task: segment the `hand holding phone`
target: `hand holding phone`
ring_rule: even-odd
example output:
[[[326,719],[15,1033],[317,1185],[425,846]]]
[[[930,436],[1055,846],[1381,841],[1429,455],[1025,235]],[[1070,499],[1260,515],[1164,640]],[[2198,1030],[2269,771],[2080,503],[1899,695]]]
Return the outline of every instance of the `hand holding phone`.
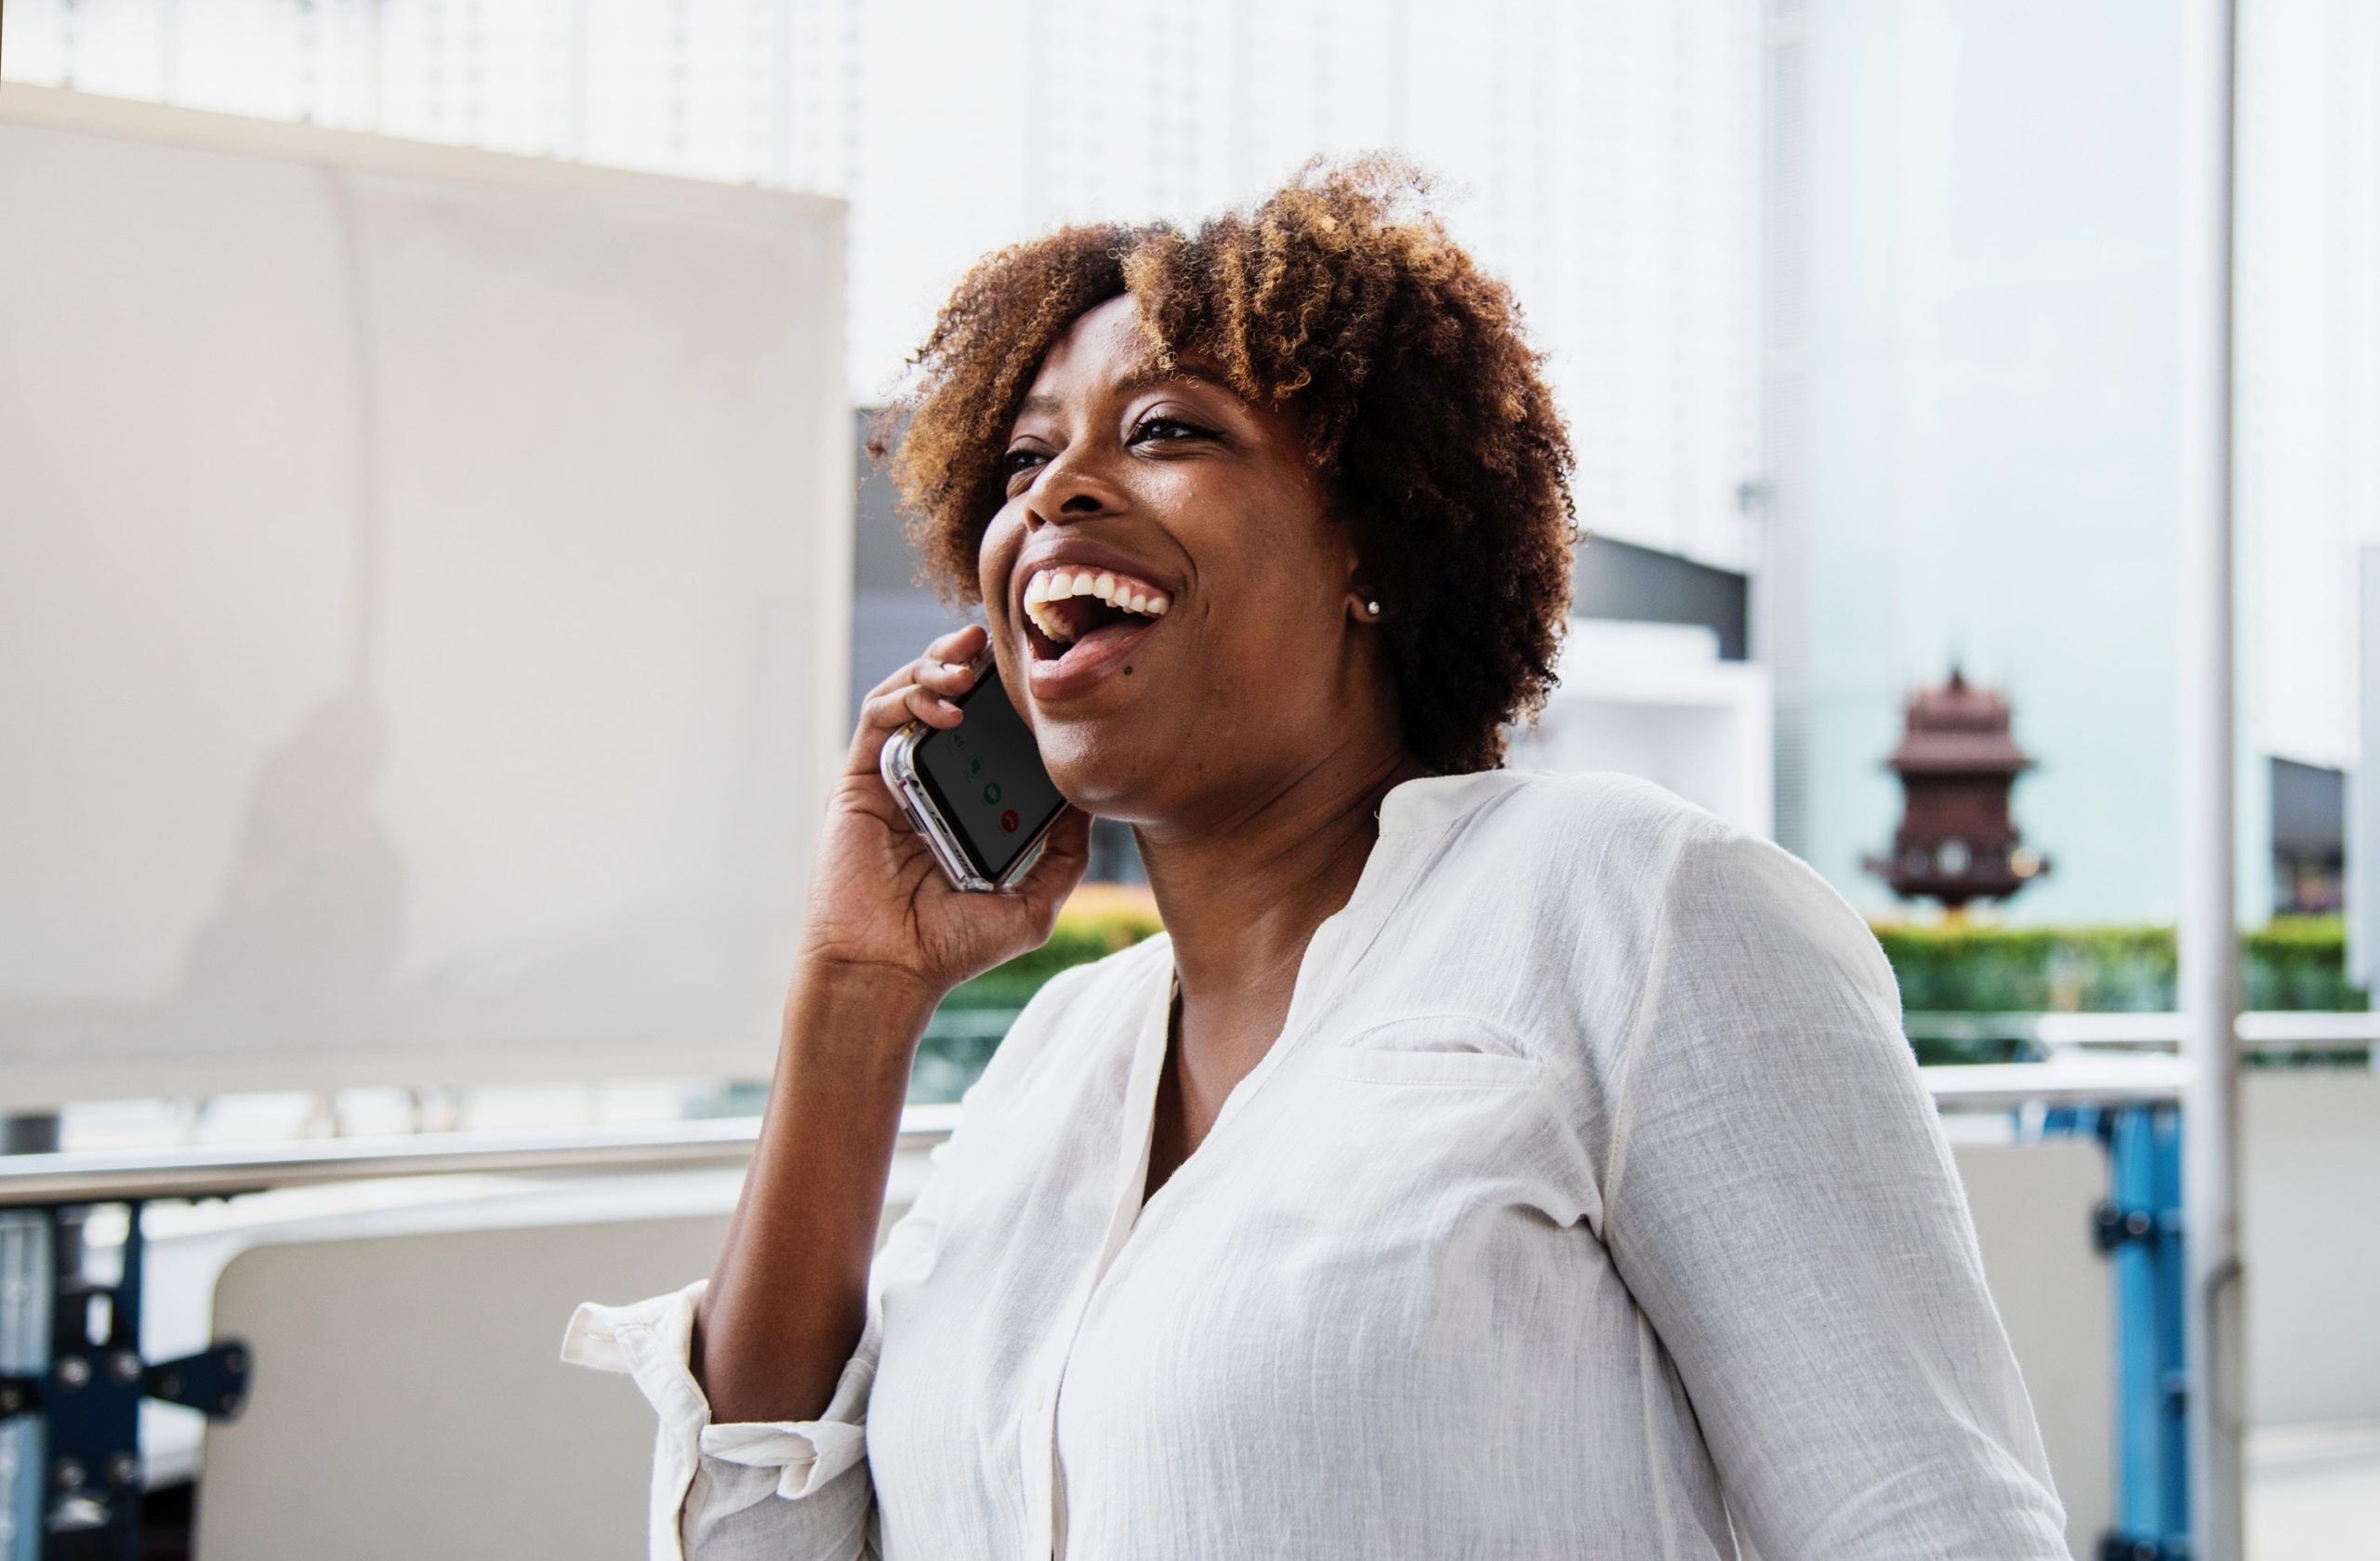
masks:
[[[1041,768],[1029,731],[1000,692],[985,628],[972,623],[932,641],[923,656],[891,674],[868,695],[823,828],[812,871],[802,933],[802,958],[913,976],[939,992],[1047,941],[1058,908],[1088,866],[1090,816],[1065,803]],[[910,816],[919,801],[887,782],[892,770],[913,778],[944,834],[939,843]],[[898,736],[907,760],[888,764],[886,750]],[[972,875],[983,887],[962,886]]]
[[[993,655],[987,647],[969,665],[973,682],[956,701],[962,713],[961,724],[945,730],[913,719],[885,743],[879,761],[880,774],[955,888],[971,893],[1006,889],[1030,871],[1067,804],[1041,762],[1032,732],[1003,690]]]

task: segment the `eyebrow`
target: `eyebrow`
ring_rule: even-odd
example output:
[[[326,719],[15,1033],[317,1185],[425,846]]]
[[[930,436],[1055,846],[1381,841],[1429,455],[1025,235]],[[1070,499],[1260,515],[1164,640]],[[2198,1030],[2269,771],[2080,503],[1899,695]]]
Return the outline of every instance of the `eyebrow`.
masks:
[[[1112,394],[1126,398],[1163,384],[1184,383],[1215,386],[1224,385],[1219,377],[1180,365],[1169,369],[1153,363],[1146,363],[1127,375],[1110,389]],[[1033,414],[1053,416],[1062,410],[1058,398],[1046,392],[1027,395],[1019,407],[1019,417]]]

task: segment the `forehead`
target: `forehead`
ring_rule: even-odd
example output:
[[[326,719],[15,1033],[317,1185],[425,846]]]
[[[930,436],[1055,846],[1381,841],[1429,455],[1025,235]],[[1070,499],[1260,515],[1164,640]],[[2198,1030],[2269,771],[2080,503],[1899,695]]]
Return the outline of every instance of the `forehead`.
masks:
[[[1079,314],[1046,355],[1020,408],[1020,416],[1057,412],[1062,393],[1130,395],[1161,382],[1197,382],[1230,392],[1217,377],[1201,372],[1195,363],[1166,368],[1141,325],[1137,305],[1130,295],[1119,295]]]
[[[1037,378],[1044,378],[1067,370],[1090,367],[1154,365],[1155,350],[1142,328],[1137,301],[1128,293],[1099,303],[1078,316],[1051,348]]]

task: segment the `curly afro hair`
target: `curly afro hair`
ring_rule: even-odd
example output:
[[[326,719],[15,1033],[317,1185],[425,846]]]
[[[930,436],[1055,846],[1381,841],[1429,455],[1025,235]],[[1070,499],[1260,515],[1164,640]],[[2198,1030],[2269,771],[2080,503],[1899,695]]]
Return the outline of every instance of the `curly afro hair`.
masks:
[[[1431,181],[1401,159],[1374,154],[1334,165],[1316,158],[1254,208],[1213,217],[1189,233],[1170,224],[1074,226],[985,256],[962,280],[911,363],[906,387],[871,426],[868,452],[891,465],[924,581],[948,604],[975,604],[980,541],[1005,499],[1000,458],[1019,404],[1047,351],[1085,311],[1129,291],[1160,364],[1194,358],[1218,366],[1243,398],[1291,403],[1307,436],[1307,456],[1348,524],[1376,596],[1407,746],[1433,774],[1501,768],[1506,722],[1535,717],[1554,681],[1551,666],[1570,603],[1572,548],[1587,535],[1578,528],[1569,483],[1574,456],[1509,288],[1479,270],[1423,204]]]

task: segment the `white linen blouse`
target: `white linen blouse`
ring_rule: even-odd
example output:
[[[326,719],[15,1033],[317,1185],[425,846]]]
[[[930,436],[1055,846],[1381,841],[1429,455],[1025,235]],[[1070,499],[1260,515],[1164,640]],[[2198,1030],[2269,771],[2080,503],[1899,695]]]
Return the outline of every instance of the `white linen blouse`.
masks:
[[[875,1258],[865,1332],[824,1414],[803,1423],[714,1424],[686,1361],[695,1286],[627,1307],[582,1306],[568,1326],[564,1358],[629,1372],[658,1412],[650,1552],[671,1561],[993,1558],[1721,1558],[1747,1541],[1765,1561],[1940,1557],[2064,1561],[2064,1516],[1942,1129],[1902,1033],[1895,976],[1859,914],[1809,866],[1650,783],[1619,774],[1500,771],[1407,780],[1384,796],[1379,840],[1348,903],[1320,925],[1302,960],[1284,1029],[1188,1158],[1144,1205],[1153,1110],[1175,980],[1163,934],[1050,980],[997,1050],[917,1200]]]

